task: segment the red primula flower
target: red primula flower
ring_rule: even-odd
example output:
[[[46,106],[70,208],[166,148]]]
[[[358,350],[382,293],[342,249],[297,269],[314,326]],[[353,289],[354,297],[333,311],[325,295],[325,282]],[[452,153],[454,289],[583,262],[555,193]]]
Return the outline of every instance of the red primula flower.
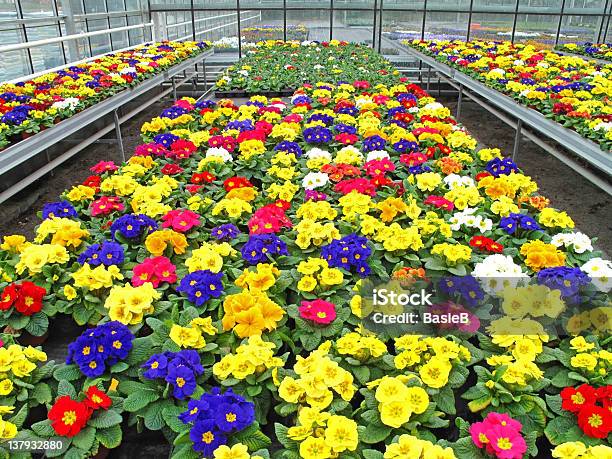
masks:
[[[578,414],[578,424],[581,429],[587,436],[595,438],[606,438],[612,429],[612,414],[609,410],[599,406],[593,405],[588,405],[583,407]]]
[[[14,304],[16,310],[24,315],[29,316],[40,311],[42,308],[42,301],[47,292],[45,288],[37,286],[37,285],[29,281],[23,281],[20,285],[16,286],[17,296],[15,299]]]
[[[48,418],[51,422],[53,428],[58,435],[68,437],[73,437],[79,433],[87,423],[90,417],[92,412],[84,402],[75,401],[69,396],[61,396],[55,403],[49,411]]]
[[[91,386],[85,391],[86,399],[82,402],[85,404],[91,409],[94,410],[101,408],[107,410],[112,404],[112,400],[105,393],[100,390],[95,386]]]
[[[175,175],[180,173],[184,171],[184,169],[176,164],[167,164],[161,169],[161,173],[165,175]]]
[[[583,407],[594,404],[596,400],[596,392],[594,388],[587,384],[583,384],[577,388],[567,387],[561,391],[562,405],[563,409],[577,414]]]
[[[481,236],[473,236],[469,242],[469,246],[476,248],[486,251],[495,253],[499,253],[503,252],[503,245],[487,237]]]
[[[424,204],[428,205],[432,205],[438,208],[441,208],[448,211],[452,211],[454,208],[454,203],[441,196],[431,195],[425,199]]]
[[[179,159],[185,159],[190,157],[197,149],[196,145],[192,142],[184,139],[178,139],[171,144],[170,151],[167,155],[169,157],[175,157]]]
[[[163,228],[170,228],[177,232],[184,233],[190,230],[194,227],[200,225],[200,215],[190,210],[175,209],[170,211],[162,217],[163,225],[162,223]]]
[[[358,136],[354,134],[344,133],[339,133],[341,134],[337,134],[334,138],[336,141],[345,145],[351,145],[357,142],[358,140]]]
[[[200,173],[194,173],[191,178],[191,183],[194,184],[209,183],[214,182],[215,178],[211,173],[207,172],[204,172]]]
[[[236,176],[228,178],[224,181],[223,185],[227,193],[228,192],[236,188],[249,187],[253,187],[252,183],[245,177]]]
[[[0,296],[0,310],[5,311],[9,309],[16,301],[19,294],[19,289],[20,287],[16,284],[11,284],[6,286]]]
[[[93,188],[97,190],[99,188],[101,181],[101,177],[97,175],[93,175],[91,176],[90,176],[84,180],[83,185],[86,186]]]

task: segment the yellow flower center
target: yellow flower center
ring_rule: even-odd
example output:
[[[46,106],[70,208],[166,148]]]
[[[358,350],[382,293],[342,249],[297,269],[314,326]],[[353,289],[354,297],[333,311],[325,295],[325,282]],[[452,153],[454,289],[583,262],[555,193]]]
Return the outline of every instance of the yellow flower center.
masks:
[[[588,419],[588,424],[592,427],[596,428],[602,425],[603,421],[601,416],[597,414],[592,414]]]
[[[512,448],[512,444],[509,438],[503,437],[502,437],[498,439],[497,444],[498,447],[503,450],[508,450]]]
[[[227,422],[235,422],[237,417],[235,413],[230,412],[228,413],[227,413],[225,417]]]
[[[214,434],[210,431],[206,431],[202,436],[202,441],[207,444],[208,444],[212,443],[214,439]]]
[[[62,418],[62,422],[66,425],[70,426],[74,424],[77,420],[77,416],[75,411],[66,411],[63,416]]]
[[[177,378],[176,379],[176,383],[178,387],[183,387],[185,383],[185,380],[183,378],[179,377]]]

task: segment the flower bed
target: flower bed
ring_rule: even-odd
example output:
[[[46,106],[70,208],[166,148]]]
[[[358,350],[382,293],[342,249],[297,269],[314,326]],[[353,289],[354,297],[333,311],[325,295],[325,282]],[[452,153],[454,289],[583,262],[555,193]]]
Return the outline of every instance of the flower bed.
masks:
[[[243,41],[252,42],[258,42],[264,40],[283,40],[285,33],[287,40],[303,41],[308,39],[308,29],[302,24],[298,25],[287,25],[285,29],[282,25],[260,25],[242,29],[241,33]]]
[[[580,44],[572,43],[558,44],[555,49],[563,51],[595,58],[612,61],[612,48],[607,44],[603,43],[599,44],[589,43]]]
[[[174,458],[385,458],[516,458],[537,456],[567,458],[609,456],[611,366],[609,305],[612,265],[599,257],[587,236],[574,230],[573,220],[536,193],[537,185],[496,149],[477,149],[476,141],[427,93],[415,85],[375,86],[357,81],[351,85],[314,84],[300,89],[288,104],[257,95],[244,105],[183,99],[141,128],[143,142],[125,165],[103,162],[92,166],[92,176],[44,207],[33,242],[18,235],[5,236],[0,247],[0,318],[8,333],[0,350],[0,399],[4,456],[9,457],[10,440],[47,441],[47,456],[82,457],[120,446],[126,430],[152,431],[172,445]],[[465,314],[468,322],[433,322],[425,329],[384,327],[377,335],[366,331],[376,309],[367,295],[368,282],[388,286],[436,284],[435,303],[426,313],[439,318]],[[83,330],[69,345],[65,363],[48,362],[40,350],[11,343],[27,334],[42,336],[58,315],[69,315]]]
[[[372,83],[390,83],[396,81],[398,73],[389,62],[369,47],[335,40],[329,42],[286,42],[270,40],[258,43],[245,52],[246,56],[225,70],[216,82],[220,95],[251,95],[283,92],[283,95],[289,95],[305,83],[322,80],[334,83],[341,81],[367,80]]]
[[[538,111],[547,117],[577,132],[584,137],[599,144],[602,150],[609,152],[612,147],[612,106],[608,100],[607,89],[612,83],[612,67],[577,57],[564,55],[530,45],[483,41],[415,41],[403,43],[438,60],[511,97],[521,104]]]
[[[0,85],[0,150],[49,127],[103,100],[156,74],[207,49],[208,45],[203,42],[161,42],[120,52],[110,53],[101,58],[80,64],[55,72],[48,73],[25,82]]]

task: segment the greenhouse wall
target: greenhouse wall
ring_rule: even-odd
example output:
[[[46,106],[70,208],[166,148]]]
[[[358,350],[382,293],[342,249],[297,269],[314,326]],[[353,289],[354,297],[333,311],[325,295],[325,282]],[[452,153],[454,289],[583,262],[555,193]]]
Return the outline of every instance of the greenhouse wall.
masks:
[[[183,39],[212,40],[220,54],[232,59],[242,54],[244,44],[264,39],[330,40],[335,39],[366,43],[388,56],[406,54],[397,40],[415,38],[478,39],[500,39],[521,42],[533,41],[552,46],[567,42],[606,42],[610,36],[611,0],[319,0],[309,2],[290,0],[194,0],[190,1],[128,0],[0,0],[0,46],[105,30],[131,28],[72,40],[19,49],[3,53],[4,63],[0,68],[0,80],[8,80],[115,50],[121,49],[154,39],[178,40]]]

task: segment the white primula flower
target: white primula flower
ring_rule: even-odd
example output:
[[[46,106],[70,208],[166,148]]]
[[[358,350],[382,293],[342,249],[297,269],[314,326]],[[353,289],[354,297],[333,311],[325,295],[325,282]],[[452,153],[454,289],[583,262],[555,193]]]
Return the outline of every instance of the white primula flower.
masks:
[[[138,71],[135,69],[137,68],[129,66],[131,67],[126,67],[120,70],[119,72],[120,74],[135,73]]]
[[[601,122],[594,127],[593,130],[598,131],[602,130],[606,132],[608,132],[611,128],[612,130],[612,122]]]
[[[77,106],[79,102],[79,98],[67,98],[63,100],[56,102],[52,104],[52,108],[60,109],[61,110],[66,109],[68,108],[73,109]]]
[[[598,258],[593,258],[584,264],[580,269],[591,277],[593,285],[601,292],[609,292],[612,288],[612,263],[608,260],[597,257]]]
[[[443,104],[436,102],[431,102],[433,103],[429,103],[424,106],[423,109],[429,110],[433,110],[434,111],[440,109],[445,108]]]
[[[471,274],[474,277],[479,281],[483,289],[490,295],[497,295],[508,287],[516,288],[519,283],[524,279],[528,279],[528,275],[522,272],[521,267],[514,262],[511,256],[499,254],[488,255],[482,262],[476,264]]]
[[[474,186],[475,184],[474,180],[467,176],[462,176],[455,174],[450,174],[443,179],[444,182],[451,190],[458,186]]]
[[[313,159],[324,158],[330,161],[331,161],[332,157],[331,153],[328,151],[320,149],[315,147],[307,151],[305,155],[309,159]]]
[[[225,148],[219,147],[214,147],[208,149],[205,156],[206,158],[210,158],[214,157],[219,158],[224,162],[231,162],[233,159],[231,155]]]
[[[586,234],[579,232],[574,233],[558,233],[552,237],[551,243],[557,247],[573,247],[574,252],[579,254],[583,253],[587,251],[589,252],[593,251],[593,247],[590,238]]]
[[[366,162],[370,161],[375,160],[387,159],[390,158],[389,153],[383,150],[376,150],[368,152],[368,153],[366,157]]]
[[[241,70],[237,72],[239,74],[246,77],[247,76],[249,75],[249,72],[245,70]]]
[[[303,188],[307,190],[311,190],[325,186],[329,182],[329,178],[327,174],[318,172],[309,172],[304,178],[302,182]]]

